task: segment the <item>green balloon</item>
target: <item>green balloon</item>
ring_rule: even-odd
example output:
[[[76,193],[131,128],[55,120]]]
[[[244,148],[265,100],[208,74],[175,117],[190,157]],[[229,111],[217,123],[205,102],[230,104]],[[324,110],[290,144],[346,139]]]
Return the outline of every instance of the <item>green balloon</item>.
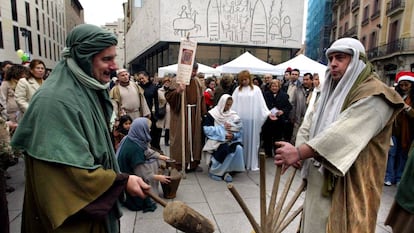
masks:
[[[30,55],[28,53],[24,53],[21,58],[23,62],[26,62],[30,60]]]

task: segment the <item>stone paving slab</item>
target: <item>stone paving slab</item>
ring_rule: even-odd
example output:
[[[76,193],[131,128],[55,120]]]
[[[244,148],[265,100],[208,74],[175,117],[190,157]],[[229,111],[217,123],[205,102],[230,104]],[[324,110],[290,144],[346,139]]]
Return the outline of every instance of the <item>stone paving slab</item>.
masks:
[[[182,179],[179,186],[175,200],[183,201],[189,206],[202,214],[213,222],[216,228],[216,233],[252,233],[252,228],[246,216],[228,189],[226,183],[212,180],[207,176],[207,168],[204,162],[202,162],[203,172],[199,172],[187,173],[186,179]],[[121,233],[173,233],[180,232],[163,221],[162,213],[163,209],[158,203],[158,208],[153,212],[147,213],[130,211],[124,208],[121,220]],[[21,216],[24,188],[24,163],[21,159],[18,164],[8,169],[12,178],[6,181],[17,190],[7,195],[9,212],[11,233],[20,233]],[[259,172],[245,172],[236,174],[233,178],[233,184],[248,207],[257,222],[260,223]],[[393,201],[396,190],[395,186],[383,187],[381,203],[378,215],[376,233],[388,233],[392,232],[390,228],[383,225],[386,217]],[[269,203],[271,194],[275,170],[272,158],[267,158],[266,163],[266,182],[267,204]],[[288,200],[300,184],[300,175],[296,174],[291,188],[288,194]],[[295,233],[300,219],[296,218],[293,222],[284,232],[287,233]],[[302,193],[297,202],[292,209],[296,209],[303,202],[304,194]],[[280,186],[284,188],[289,172],[281,178]],[[169,148],[163,147],[163,151],[167,152]],[[283,189],[280,188],[278,193],[281,194]]]

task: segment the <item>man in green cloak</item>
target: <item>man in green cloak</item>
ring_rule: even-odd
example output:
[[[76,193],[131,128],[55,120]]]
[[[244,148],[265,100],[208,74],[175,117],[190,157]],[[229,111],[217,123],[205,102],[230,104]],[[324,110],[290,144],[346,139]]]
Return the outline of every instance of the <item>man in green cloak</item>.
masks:
[[[107,88],[109,84],[111,72],[118,68],[115,62],[117,39],[113,34],[96,26],[84,24],[76,27],[70,32],[66,40],[66,47],[62,52],[63,60],[59,62],[44,84],[34,95],[29,108],[20,123],[12,139],[12,146],[25,150],[26,179],[21,232],[41,233],[48,232],[95,232],[116,233],[120,232],[119,221],[121,214],[118,198],[125,191],[134,196],[145,197],[144,191],[150,188],[140,177],[120,173],[116,160],[110,137],[109,124],[113,111]]]

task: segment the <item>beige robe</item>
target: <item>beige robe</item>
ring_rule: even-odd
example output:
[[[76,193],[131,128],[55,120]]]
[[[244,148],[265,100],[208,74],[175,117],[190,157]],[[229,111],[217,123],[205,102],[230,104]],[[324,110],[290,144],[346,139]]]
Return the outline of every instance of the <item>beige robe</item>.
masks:
[[[133,82],[130,82],[129,86],[124,87],[118,84],[111,89],[110,94],[114,110],[116,116],[119,117],[124,114],[124,113],[128,115],[133,119],[140,117],[148,117],[151,113],[144,96],[144,90]]]
[[[301,232],[327,232],[331,233],[360,232],[375,232],[377,214],[380,202],[383,184],[383,178],[385,174],[388,150],[390,141],[392,121],[403,106],[399,96],[380,81],[374,78],[369,78],[350,95],[350,102],[337,120],[324,131],[309,141],[308,138],[312,114],[307,117],[298,133],[297,145],[307,142],[320,156],[315,158],[320,161],[327,170],[337,176],[335,187],[331,197],[322,196],[321,192],[324,178],[318,167],[310,165],[307,178],[308,184],[306,193],[303,222]]]
[[[202,134],[202,118],[206,113],[206,106],[204,100],[203,91],[199,80],[195,78],[191,78],[190,83],[186,88],[185,93],[185,102],[184,100],[185,108],[185,136],[182,135],[181,100],[182,94],[173,89],[169,90],[165,95],[166,99],[170,106],[170,119],[171,123],[170,128],[170,155],[172,159],[176,160],[177,164],[182,164],[182,140],[185,140],[185,151],[186,164],[191,162],[190,169],[195,168],[199,163],[201,159],[201,153],[203,145]],[[190,147],[188,135],[188,125],[191,124],[192,134],[192,148],[193,158],[191,158]],[[188,111],[187,104],[196,105],[195,107],[191,107],[191,121],[188,120]],[[181,167],[177,165],[177,169],[181,169]]]

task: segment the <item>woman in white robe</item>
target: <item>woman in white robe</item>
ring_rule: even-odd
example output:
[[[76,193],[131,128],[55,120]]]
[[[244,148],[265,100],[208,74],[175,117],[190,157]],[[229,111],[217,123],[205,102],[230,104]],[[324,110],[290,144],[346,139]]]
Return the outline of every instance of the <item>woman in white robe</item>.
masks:
[[[244,157],[247,170],[255,171],[259,170],[258,161],[258,155],[260,143],[260,136],[261,128],[268,116],[271,120],[275,120],[275,116],[271,114],[267,106],[260,88],[252,84],[252,78],[248,70],[239,72],[238,79],[239,86],[234,91],[232,95],[233,101],[234,101],[232,109],[238,113],[243,123],[243,135],[242,142],[244,150]]]

